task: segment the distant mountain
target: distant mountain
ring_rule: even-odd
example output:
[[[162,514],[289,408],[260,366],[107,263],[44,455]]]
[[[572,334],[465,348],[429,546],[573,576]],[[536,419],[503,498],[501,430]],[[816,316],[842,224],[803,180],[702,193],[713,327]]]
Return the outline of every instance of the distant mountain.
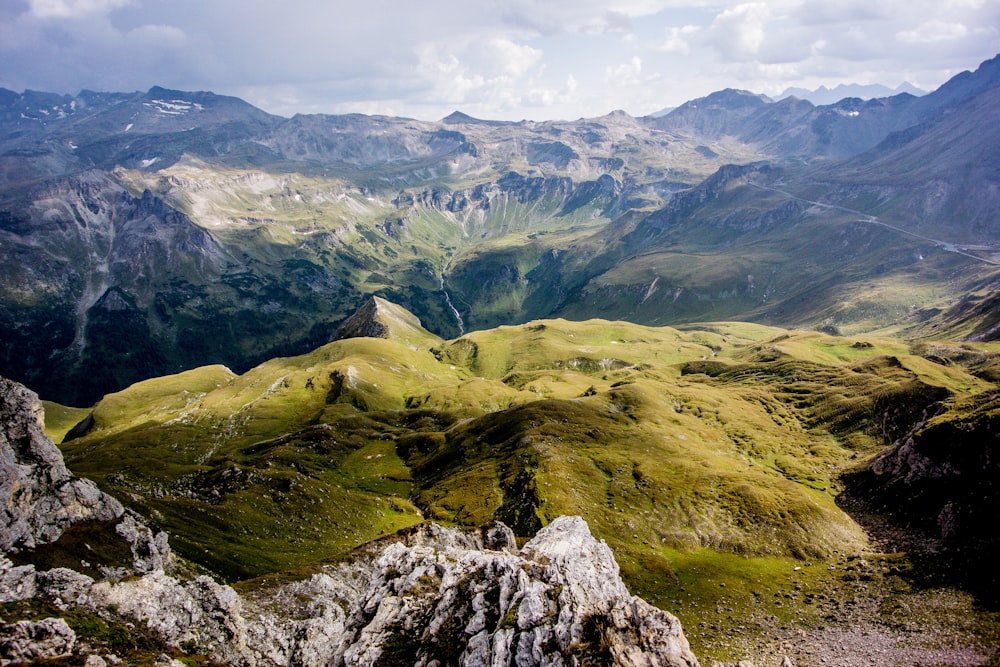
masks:
[[[774,99],[778,101],[793,96],[801,100],[808,101],[815,105],[830,105],[846,98],[857,98],[865,100],[888,97],[905,93],[918,97],[928,93],[908,82],[904,82],[893,89],[880,84],[840,84],[831,89],[825,86],[821,86],[813,90],[795,87],[789,87]]]
[[[891,277],[910,271],[920,285],[938,284],[960,258],[958,244],[979,244],[968,253],[989,260],[995,240],[996,132],[991,123],[1000,66],[996,58],[921,98],[905,94],[865,102],[853,97],[825,106],[728,89],[687,103],[661,117],[634,118],[620,111],[580,121],[490,122],[455,112],[439,122],[356,114],[273,116],[233,97],[153,88],[144,93],[59,95],[0,91],[0,319],[0,360],[9,375],[64,403],[83,405],[139,379],[217,362],[240,372],[271,357],[303,352],[330,339],[346,317],[374,295],[404,305],[433,333],[448,338],[472,330],[555,315],[578,317],[610,316],[648,323],[755,318],[774,323],[863,329],[902,323],[910,311],[953,313],[952,306]],[[855,295],[872,280],[892,286],[885,306],[854,308]],[[951,282],[948,291],[992,284],[988,274]],[[871,223],[849,227],[869,218],[918,234],[909,237]],[[935,257],[933,261],[911,266],[914,257]],[[952,313],[949,327],[966,326]]]

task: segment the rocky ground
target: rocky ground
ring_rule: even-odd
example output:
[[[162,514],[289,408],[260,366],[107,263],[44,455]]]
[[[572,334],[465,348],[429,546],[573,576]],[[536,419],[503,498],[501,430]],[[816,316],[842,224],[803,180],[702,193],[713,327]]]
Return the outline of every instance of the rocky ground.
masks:
[[[1000,609],[954,584],[945,570],[962,567],[961,555],[949,552],[939,539],[898,528],[859,499],[845,494],[840,503],[865,528],[872,540],[869,553],[842,554],[830,562],[805,566],[789,576],[789,590],[773,600],[763,600],[762,608],[740,621],[733,616],[731,633],[710,632],[708,641],[701,641],[700,628],[688,627],[688,633],[705,664],[717,664],[711,656],[737,657],[758,667],[793,664],[797,667],[889,667],[934,666],[971,667],[1000,665]],[[796,607],[797,619],[794,624],[781,621],[767,608]]]

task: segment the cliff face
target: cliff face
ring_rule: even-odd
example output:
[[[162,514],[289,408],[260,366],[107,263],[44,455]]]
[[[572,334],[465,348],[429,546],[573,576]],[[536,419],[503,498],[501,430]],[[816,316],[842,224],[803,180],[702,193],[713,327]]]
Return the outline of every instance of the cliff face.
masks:
[[[165,572],[171,565],[165,534],[156,535],[90,482],[70,475],[59,451],[42,431],[38,398],[20,385],[0,378],[0,487],[3,517],[0,562],[0,603],[37,598],[53,601],[59,609],[79,608],[105,617],[140,622],[173,647],[235,665],[374,665],[378,664],[543,665],[605,664],[691,667],[698,664],[675,617],[628,593],[610,548],[594,538],[580,517],[559,517],[517,552],[513,532],[500,522],[473,534],[427,524],[367,546],[349,563],[326,567],[311,578],[242,595],[206,576],[185,579]],[[113,525],[113,538],[131,546],[132,568],[102,569],[95,577],[64,567],[47,568],[24,559],[40,544],[59,549],[58,539],[76,523]],[[64,656],[77,649],[71,634],[52,631],[66,624],[55,618],[30,626],[0,625],[4,659],[15,662]]]
[[[98,490],[92,482],[74,477],[65,466],[60,452],[44,433],[42,423],[42,407],[37,395],[19,384],[0,377],[0,549],[5,552],[31,548],[55,541],[73,524],[88,520],[111,521],[121,516],[125,510],[118,501]]]

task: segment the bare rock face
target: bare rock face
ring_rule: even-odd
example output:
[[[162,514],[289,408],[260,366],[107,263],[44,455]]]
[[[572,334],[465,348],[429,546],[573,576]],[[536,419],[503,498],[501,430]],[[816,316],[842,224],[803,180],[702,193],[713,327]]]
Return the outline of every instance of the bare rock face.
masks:
[[[0,551],[14,551],[52,542],[59,538],[71,524],[86,520],[112,521],[123,514],[123,507],[117,500],[101,492],[92,482],[74,477],[65,466],[60,452],[43,431],[41,403],[35,394],[21,385],[0,377]]]

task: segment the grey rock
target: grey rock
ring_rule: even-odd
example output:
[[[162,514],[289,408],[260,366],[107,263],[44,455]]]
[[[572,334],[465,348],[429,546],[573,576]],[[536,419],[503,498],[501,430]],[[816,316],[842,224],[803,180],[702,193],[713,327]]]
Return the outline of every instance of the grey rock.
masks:
[[[247,631],[240,597],[231,587],[218,584],[208,577],[202,576],[186,583],[159,571],[155,571],[140,578],[116,583],[104,581],[93,584],[88,593],[87,605],[99,610],[115,604],[120,614],[141,620],[170,645],[193,643],[199,650],[211,655],[219,661],[234,665],[257,664],[246,647]]]
[[[35,569],[33,565],[16,566],[8,559],[0,555],[0,603],[33,598],[37,592],[37,586]]]
[[[512,529],[501,522],[497,521],[481,527],[481,538],[485,549],[496,551],[507,551],[512,552],[517,549],[515,536]]]
[[[0,665],[32,664],[35,660],[53,659],[69,655],[75,646],[76,635],[63,618],[47,618],[40,621],[20,621],[15,623],[0,625]]]
[[[412,665],[564,665],[594,662],[610,665],[656,665],[692,667],[698,664],[675,617],[628,593],[609,546],[594,539],[580,517],[561,517],[545,528],[519,552],[484,549],[481,535],[430,524],[380,544],[350,563],[328,567],[310,578],[241,597],[233,589],[203,577],[185,583],[160,571],[133,580],[95,583],[76,600],[98,611],[114,604],[121,615],[141,621],[174,647],[188,642],[217,661],[235,665],[366,666],[404,657]],[[495,526],[482,532],[495,534],[491,544],[509,549],[505,527]],[[60,589],[73,594],[72,586],[63,584]]]
[[[168,569],[171,565],[171,553],[167,534],[164,532],[154,533],[137,514],[129,511],[124,514],[121,520],[115,527],[115,532],[131,545],[133,560],[133,566],[136,571],[144,573]]]
[[[86,520],[114,520],[124,512],[123,507],[117,500],[101,492],[92,482],[75,477],[66,468],[59,450],[44,433],[42,422],[43,409],[37,395],[18,383],[0,377],[0,551],[15,551],[56,541],[73,523]]]

